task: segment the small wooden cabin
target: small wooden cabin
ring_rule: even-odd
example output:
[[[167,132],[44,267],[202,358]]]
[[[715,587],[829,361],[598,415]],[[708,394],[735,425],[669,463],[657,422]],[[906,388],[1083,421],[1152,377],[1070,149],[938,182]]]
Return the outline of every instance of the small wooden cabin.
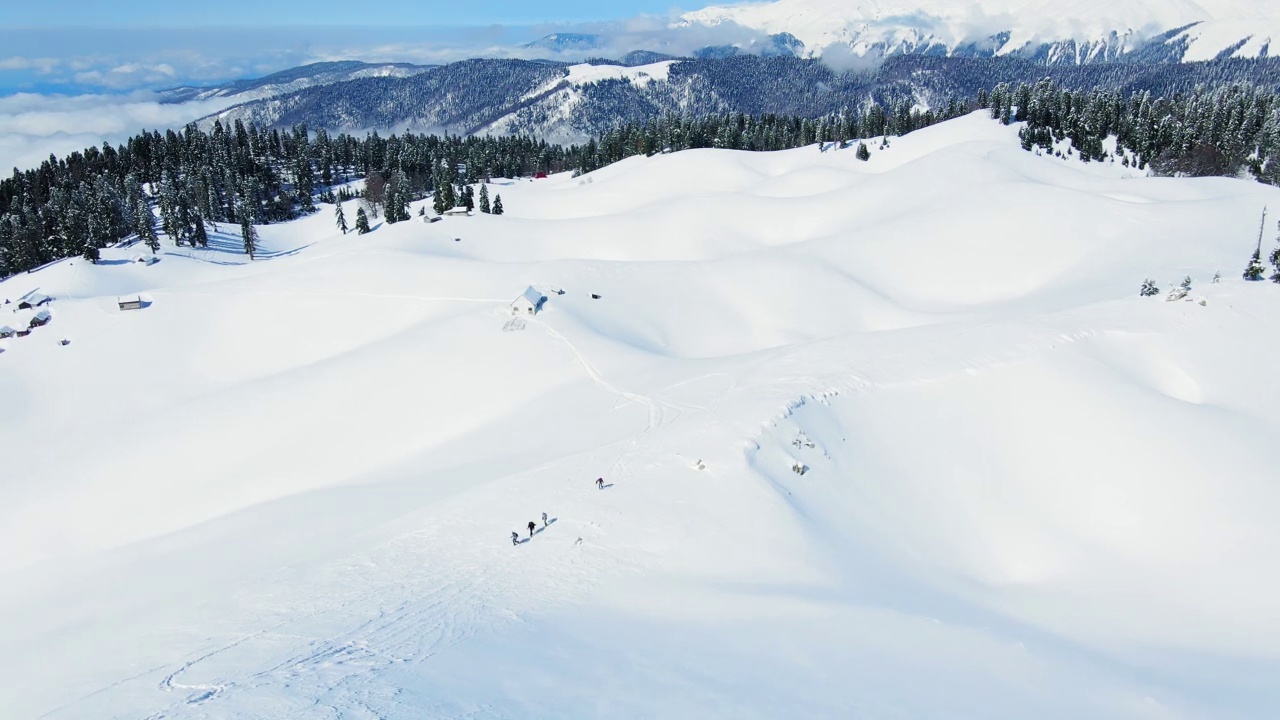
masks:
[[[46,325],[51,322],[52,316],[48,309],[42,309],[32,317],[27,328],[32,329]]]
[[[512,315],[536,315],[542,308],[546,300],[545,296],[530,285],[517,299],[510,304]]]
[[[18,305],[18,309],[30,309],[42,306],[51,302],[53,298],[39,293],[33,293],[21,299]]]
[[[133,296],[135,297],[121,298],[118,299],[118,307],[122,311],[143,309],[143,302],[139,296]]]

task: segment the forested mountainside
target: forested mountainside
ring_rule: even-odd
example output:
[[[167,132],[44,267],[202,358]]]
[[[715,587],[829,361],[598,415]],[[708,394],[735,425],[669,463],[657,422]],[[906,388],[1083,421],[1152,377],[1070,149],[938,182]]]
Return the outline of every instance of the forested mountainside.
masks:
[[[301,123],[331,131],[385,130],[461,134],[528,134],[563,143],[581,143],[620,124],[641,122],[673,113],[697,116],[716,113],[789,114],[810,117],[907,100],[916,105],[937,107],[1002,83],[1033,83],[1046,77],[1063,87],[1172,95],[1197,88],[1242,82],[1270,89],[1280,87],[1280,59],[1233,59],[1194,63],[1139,62],[1135,60],[1077,65],[1047,65],[1024,59],[905,56],[890,58],[872,69],[840,72],[817,59],[740,55],[721,59],[664,60],[638,67],[617,66],[617,73],[592,72],[588,81],[576,81],[573,67],[562,63],[516,60],[470,60],[438,67],[407,78],[368,78],[321,86],[238,105],[203,121],[206,128],[216,119],[285,128]]]

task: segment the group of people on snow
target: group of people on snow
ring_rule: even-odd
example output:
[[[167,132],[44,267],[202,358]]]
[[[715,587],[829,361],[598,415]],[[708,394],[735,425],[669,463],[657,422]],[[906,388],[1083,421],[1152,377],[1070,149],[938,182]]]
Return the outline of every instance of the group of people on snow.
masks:
[[[527,525],[529,536],[528,540],[532,540],[538,525],[533,521],[529,521]],[[513,546],[519,545],[521,541],[518,532],[512,531],[511,536]],[[547,512],[543,512],[541,517],[544,530],[549,524]],[[601,477],[594,481],[598,489],[604,489],[604,479]],[[577,541],[581,543],[581,537]]]
[[[537,526],[534,521],[529,521],[527,525],[530,541],[533,537]],[[511,535],[513,546],[520,543],[518,532],[512,532]],[[548,516],[546,512],[543,512],[541,516],[544,530],[548,525]]]

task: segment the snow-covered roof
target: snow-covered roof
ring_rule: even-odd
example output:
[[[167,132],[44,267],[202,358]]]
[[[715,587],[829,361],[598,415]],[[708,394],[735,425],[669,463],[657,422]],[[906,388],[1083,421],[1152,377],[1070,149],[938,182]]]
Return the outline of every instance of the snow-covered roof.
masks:
[[[29,303],[33,306],[39,305],[43,303],[48,302],[51,298],[48,296],[38,292],[32,292],[20,299],[20,303],[23,302]]]
[[[51,319],[51,315],[50,311],[46,309],[42,309],[34,314],[32,321],[39,321],[43,322]]]
[[[6,325],[4,326],[0,326],[0,336],[4,336],[11,335],[17,332],[16,329]]]
[[[532,303],[535,307],[545,301],[545,296],[533,287],[529,286],[522,294],[522,297]]]

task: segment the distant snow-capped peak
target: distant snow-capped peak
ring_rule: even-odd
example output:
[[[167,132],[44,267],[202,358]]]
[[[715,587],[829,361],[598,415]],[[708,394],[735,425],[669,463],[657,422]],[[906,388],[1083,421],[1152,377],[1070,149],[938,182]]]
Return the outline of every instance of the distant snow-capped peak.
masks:
[[[1195,24],[1201,31],[1173,38],[1188,45],[1187,55],[1214,57],[1225,50],[1255,56],[1266,53],[1274,36],[1280,50],[1280,0],[900,0],[778,0],[714,6],[684,14],[678,24],[712,26],[731,23],[769,34],[789,33],[805,44],[805,54],[817,55],[832,45],[847,47],[860,54],[907,52],[936,47],[951,51],[965,45],[996,41],[995,54],[1008,54],[1033,46],[1061,44],[1108,45],[1123,53],[1151,38]]]

